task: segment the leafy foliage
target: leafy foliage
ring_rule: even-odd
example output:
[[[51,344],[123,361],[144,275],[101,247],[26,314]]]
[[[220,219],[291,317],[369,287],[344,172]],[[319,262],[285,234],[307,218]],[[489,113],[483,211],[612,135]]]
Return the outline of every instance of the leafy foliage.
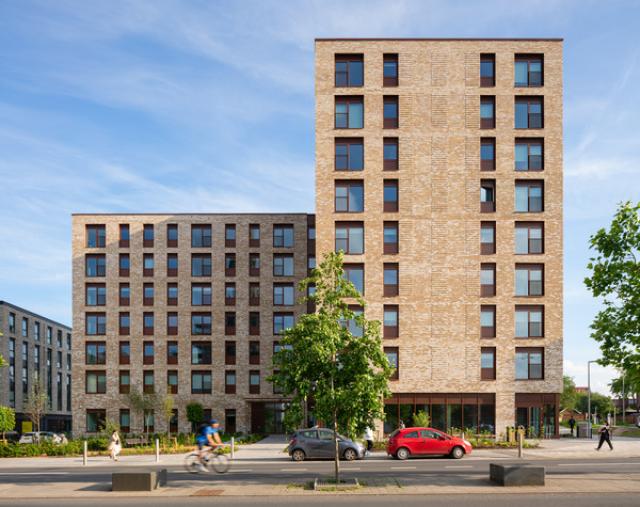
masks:
[[[33,424],[34,431],[39,432],[42,418],[46,411],[49,399],[45,389],[43,383],[36,373],[34,374],[29,389],[27,396],[23,404],[24,410],[30,420]]]
[[[204,418],[204,409],[202,405],[198,402],[190,402],[186,407],[186,413],[187,419],[191,424],[194,431],[196,427],[203,422]]]
[[[602,417],[614,412],[614,406],[611,398],[602,394],[591,392],[591,410],[592,414],[597,413]],[[588,413],[588,395],[584,393],[579,393],[577,396],[575,408],[584,414]]]
[[[0,406],[0,432],[4,441],[6,432],[14,430],[16,422],[15,417],[15,412],[12,408],[4,406]]]
[[[413,416],[413,422],[414,426],[419,427],[429,427],[430,423],[430,416],[426,413],[423,411],[419,411],[418,413],[414,413]]]
[[[563,391],[560,398],[560,409],[571,409],[575,408],[577,397],[576,387],[575,382],[573,378],[565,375],[563,378]]]
[[[4,360],[3,356],[0,353],[0,367],[4,367],[7,366],[8,363]]]

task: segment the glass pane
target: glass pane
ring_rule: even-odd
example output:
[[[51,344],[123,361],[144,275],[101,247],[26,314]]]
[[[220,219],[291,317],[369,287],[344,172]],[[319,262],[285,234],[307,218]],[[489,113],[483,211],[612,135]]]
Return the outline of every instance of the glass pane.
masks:
[[[384,432],[388,434],[397,429],[398,425],[398,406],[386,404],[384,408],[385,415],[384,420]]]
[[[445,404],[432,404],[431,409],[432,410],[431,414],[432,418],[431,423],[431,427],[440,430],[445,431]]]
[[[481,118],[485,119],[489,119],[493,118],[493,103],[491,102],[482,102],[480,106],[480,114]]]
[[[350,61],[349,64],[349,86],[363,86],[363,62],[359,61]]]
[[[395,369],[399,368],[398,367],[398,356],[397,352],[386,351],[385,353],[391,367]]]
[[[491,187],[487,187],[483,186],[482,188],[481,186],[481,202],[492,202],[494,201],[493,194],[493,188]]]
[[[481,159],[484,160],[494,160],[494,147],[493,143],[482,143],[481,146]]]
[[[515,336],[518,338],[525,338],[529,336],[528,311],[515,311]]]
[[[482,310],[480,318],[482,327],[493,327],[494,325],[494,312],[489,310]]]
[[[362,227],[354,227],[349,229],[349,253],[354,254],[362,254],[364,246],[364,233]]]
[[[384,159],[387,160],[397,160],[398,156],[398,148],[396,144],[389,144],[385,143],[384,146]]]
[[[486,61],[481,61],[480,68],[480,73],[481,77],[493,77],[494,73],[493,66],[494,68],[493,62],[488,60],[484,60]]]
[[[394,185],[386,185],[385,184],[383,194],[384,192],[384,201],[387,202],[393,202],[397,201],[397,187]]]
[[[481,229],[481,233],[480,240],[481,238],[481,243],[490,244],[494,242],[494,231],[493,227],[487,226],[482,226]]]
[[[363,190],[363,185],[349,185],[349,211],[354,212],[359,212],[363,211],[364,206],[363,199],[364,201]]]
[[[516,379],[528,379],[528,353],[524,352],[516,352],[516,362],[515,366],[516,372]]]
[[[385,269],[384,272],[384,284],[387,285],[397,285],[398,281],[398,274],[396,269]]]
[[[387,326],[397,326],[397,318],[398,316],[397,311],[393,310],[385,310],[384,313],[384,325]]]
[[[390,62],[388,61],[383,63],[383,73],[384,77],[397,77],[397,62]]]
[[[517,269],[515,272],[515,296],[527,296],[529,291],[528,277],[529,273],[527,269]]]
[[[384,105],[383,110],[384,118],[397,118],[398,114],[397,113],[397,104],[393,102],[385,102]]]
[[[528,211],[528,187],[523,185],[515,186],[515,211],[520,212],[524,212]]]
[[[528,104],[525,102],[517,102],[515,106],[515,128],[520,129],[524,129],[528,128]]]
[[[528,254],[528,229],[523,227],[519,227],[515,229],[515,254]]]
[[[481,353],[481,368],[493,369],[494,365],[494,352],[492,351],[485,351]]]
[[[397,228],[394,226],[385,226],[383,235],[384,237],[384,243],[397,243],[398,239],[397,234]]]
[[[481,269],[480,276],[481,284],[484,285],[493,285],[494,283],[494,273],[493,269],[483,268],[485,269]]]
[[[516,144],[515,149],[515,170],[528,170],[528,148],[527,144]]]
[[[528,86],[528,63],[525,61],[520,62],[516,60],[515,65],[515,86]]]
[[[363,158],[363,144],[351,144],[349,147],[349,170],[362,170],[364,165]]]
[[[363,128],[363,105],[360,103],[349,103],[349,128]]]

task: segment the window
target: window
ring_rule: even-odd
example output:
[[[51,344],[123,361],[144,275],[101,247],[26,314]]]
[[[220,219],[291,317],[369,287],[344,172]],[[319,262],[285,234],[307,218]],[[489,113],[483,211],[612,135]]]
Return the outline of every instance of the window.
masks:
[[[212,364],[212,351],[210,342],[192,342],[191,351],[191,364],[196,365],[207,365]]]
[[[154,302],[154,287],[153,283],[144,283],[143,286],[143,305],[148,306],[153,306]]]
[[[236,276],[236,257],[235,253],[226,253],[225,256],[225,276]]]
[[[364,254],[364,229],[363,222],[335,222],[335,248],[336,252],[341,250],[348,254]]]
[[[153,276],[154,274],[154,258],[153,254],[144,254],[143,257],[143,276]]]
[[[235,370],[226,370],[225,373],[225,394],[236,394],[236,374]]]
[[[363,128],[364,118],[364,110],[363,103],[364,101],[362,96],[335,96],[335,129],[359,129]]]
[[[192,254],[191,265],[191,276],[198,277],[211,276],[212,272],[212,262],[210,254]]]
[[[352,283],[358,292],[363,295],[365,290],[364,283],[364,264],[343,264],[344,278]]]
[[[399,128],[399,103],[398,96],[383,96],[383,128],[388,129]]]
[[[123,365],[130,364],[130,342],[119,342],[119,364]]]
[[[363,138],[335,138],[335,171],[360,171],[364,169]]]
[[[515,311],[515,338],[542,338],[544,335],[544,325],[543,321],[544,317],[544,310],[543,306],[529,306],[517,305]]]
[[[543,55],[515,55],[515,87],[538,87],[543,86]]]
[[[71,350],[71,335],[72,334],[68,333],[66,335],[66,345],[67,349]]]
[[[178,247],[178,224],[167,224],[167,247]]]
[[[87,342],[85,345],[85,364],[90,365],[106,364],[106,346],[105,342]]]
[[[119,257],[119,276],[125,277],[130,275],[130,258],[129,254],[120,254]]]
[[[384,222],[383,230],[384,254],[397,254],[399,250],[399,241],[398,222]]]
[[[294,317],[293,313],[273,313],[273,333],[276,335],[283,334],[285,330],[290,328],[294,326]]]
[[[480,100],[480,129],[495,129],[495,96],[482,96]]]
[[[255,306],[260,304],[260,284],[256,282],[249,283],[249,305]],[[274,265],[274,272],[275,270],[275,263]],[[275,262],[275,255],[274,260]],[[275,276],[275,271],[274,274]]]
[[[154,241],[154,228],[153,224],[144,224],[143,229],[143,247],[153,247]]]
[[[392,376],[389,378],[392,380],[399,380],[399,347],[384,347],[384,352],[390,365],[393,370]]]
[[[105,284],[86,284],[86,306],[104,306],[106,303],[106,288]],[[39,323],[35,323],[38,332],[36,339],[39,339]]]
[[[259,312],[249,312],[249,335],[260,335],[260,316]]]
[[[212,390],[212,379],[211,372],[207,371],[193,371],[191,374],[191,394],[211,394]]]
[[[345,54],[335,54],[335,87],[362,87],[364,83],[363,54],[353,54],[349,55]]]
[[[129,370],[119,370],[119,394],[129,394],[130,390],[130,374]]]
[[[260,364],[260,341],[249,341],[249,364]]]
[[[103,371],[87,371],[85,375],[85,380],[86,394],[102,394],[106,393],[106,373]]]
[[[15,326],[16,315],[13,313],[9,313],[9,332],[11,333],[15,333],[16,331],[16,324]]]
[[[236,341],[225,341],[225,365],[236,365]]]
[[[538,96],[536,97],[515,97],[515,129],[539,129],[543,128],[543,97]]]
[[[210,306],[212,303],[212,288],[210,283],[192,283],[192,295],[191,302],[192,306]]]
[[[106,230],[105,225],[86,225],[87,248],[104,248],[106,245]]]
[[[212,230],[211,225],[207,224],[195,224],[191,226],[191,246],[195,248],[203,248],[212,246]]]
[[[39,341],[41,336],[41,326],[39,322],[34,322],[34,339],[37,341]],[[59,347],[63,346],[60,343]],[[101,304],[104,305],[104,302]]]
[[[225,224],[225,247],[236,247],[236,226],[232,224]]]
[[[178,394],[178,370],[167,370],[167,389],[170,394]]]
[[[398,54],[383,54],[383,86],[388,87],[394,86],[398,86]]]
[[[491,297],[496,295],[496,286],[495,279],[496,269],[496,265],[492,263],[482,263],[480,273],[481,293],[481,297]]]
[[[225,335],[236,335],[236,316],[235,312],[225,312]]]
[[[516,264],[515,275],[515,296],[542,296],[544,292],[544,266],[540,264]]]
[[[496,254],[496,226],[495,222],[481,222],[480,241],[480,253],[484,255]]]
[[[481,305],[480,319],[481,333],[481,338],[496,338],[496,305]]]
[[[104,254],[87,254],[85,258],[86,268],[86,277],[102,277],[106,276],[106,258]]]
[[[120,283],[119,288],[119,306],[130,306],[130,288],[129,283]]]
[[[496,347],[481,347],[481,380],[496,380]]]
[[[121,433],[125,434],[130,432],[130,413],[129,409],[120,409],[119,414],[119,424]]]
[[[496,208],[496,191],[495,180],[491,180],[483,179],[482,181],[481,179],[480,197],[481,204],[480,209],[481,213],[486,213],[495,212]]]
[[[384,180],[383,187],[383,212],[398,212],[398,180],[388,180]]]
[[[225,409],[225,421],[224,428],[228,434],[232,434],[236,433],[236,409]]]
[[[357,337],[361,337],[363,334],[363,328],[359,322],[360,318],[363,314],[363,310],[361,306],[349,305],[348,309],[352,312],[353,316],[350,318],[342,320],[341,321],[342,326],[346,328],[350,332],[352,336]]]
[[[106,313],[86,313],[86,335],[106,335]],[[27,336],[24,333],[23,336]]]
[[[46,340],[49,345],[52,343],[52,335],[53,331],[51,327],[49,326],[47,326],[46,336],[47,340]],[[23,320],[23,325],[24,323],[24,318]],[[23,331],[24,333],[24,328]]]
[[[516,348],[516,354],[515,363],[516,374],[515,376],[516,380],[542,380],[544,377],[544,348]]]
[[[253,370],[249,372],[249,394],[260,394],[260,371]]]
[[[260,224],[249,224],[249,247],[260,247]]]
[[[307,238],[308,242],[315,241],[316,237],[316,232],[315,223],[308,223],[307,232]]]
[[[154,364],[154,343],[150,341],[144,341],[143,344],[143,364],[150,365]]]
[[[360,212],[364,211],[364,183],[359,180],[349,180],[345,181],[341,180],[335,180],[335,212]]]
[[[106,410],[102,409],[86,409],[86,428],[87,432],[96,432],[104,430],[106,423]]]
[[[178,253],[168,253],[167,256],[167,276],[173,277],[178,275]]]
[[[143,335],[153,335],[154,331],[154,312],[144,312],[143,315]]]
[[[383,170],[387,171],[392,170],[399,170],[399,143],[398,138],[389,138],[385,137],[383,141]]]
[[[274,284],[273,289],[273,304],[277,306],[288,305],[292,305],[295,303],[294,298],[294,288],[293,284]]]
[[[540,171],[544,168],[543,145],[543,139],[531,138],[517,138],[515,142],[515,171]]]
[[[313,255],[308,255],[307,260],[307,270],[310,272],[314,269],[316,268],[316,257]]]
[[[143,392],[150,394],[154,393],[155,389],[154,390],[155,384],[154,373],[151,369],[150,371],[143,371]]]
[[[178,312],[167,312],[167,335],[178,335]]]
[[[399,335],[399,309],[397,305],[384,305],[383,316],[383,322],[384,328],[383,332],[384,338],[397,338]]]
[[[383,273],[383,295],[387,297],[399,296],[399,268],[397,263],[385,263]]]
[[[289,254],[274,254],[273,259],[273,276],[294,276],[294,259],[293,255]]]
[[[495,54],[480,54],[480,87],[491,87],[495,86]]]
[[[171,306],[176,306],[178,303],[178,287],[177,283],[168,283],[167,286],[167,304]]]
[[[193,313],[191,317],[192,324],[191,335],[211,335],[211,331],[212,319],[211,313]]]
[[[128,248],[130,244],[130,229],[129,224],[119,224],[119,247],[124,248]]]
[[[249,256],[249,276],[260,276],[260,253],[250,253]]]
[[[294,243],[294,229],[293,225],[273,225],[273,246],[277,248],[289,248],[293,247]]]
[[[143,419],[145,423],[146,429],[148,433],[154,433],[155,429],[155,417],[153,408],[148,410],[144,410],[143,413]],[[153,392],[153,390],[152,390],[148,392]]]
[[[496,167],[496,157],[495,159],[496,143],[495,138],[482,137],[481,140],[480,152],[481,164],[480,171],[495,171]]]
[[[167,364],[178,364],[178,353],[179,349],[178,346],[178,342],[174,341],[167,341]]]
[[[232,306],[236,304],[236,286],[234,282],[230,282],[225,284],[225,305]]]
[[[544,207],[543,202],[543,181],[526,180],[528,181],[516,181],[515,186],[515,212],[542,212]]]
[[[515,229],[515,254],[540,254],[544,252],[543,229],[543,222],[516,222]]]

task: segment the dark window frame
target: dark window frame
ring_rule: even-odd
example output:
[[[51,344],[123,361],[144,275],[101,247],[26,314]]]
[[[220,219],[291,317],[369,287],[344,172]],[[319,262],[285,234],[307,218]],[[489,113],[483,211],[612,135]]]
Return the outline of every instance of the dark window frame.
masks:
[[[356,172],[364,170],[365,163],[364,156],[364,139],[361,137],[343,138],[335,138],[334,145],[334,170],[342,172]],[[357,156],[351,149],[357,150],[359,146],[360,150],[360,160]],[[346,154],[338,154],[343,148]],[[362,164],[357,164],[359,160]]]
[[[399,86],[399,58],[397,53],[384,53],[383,56],[383,87],[395,87]],[[387,69],[392,70],[395,66],[395,73],[387,73]]]
[[[493,275],[493,284],[483,284],[481,278],[480,283],[480,297],[495,297],[497,291],[496,268],[496,263],[481,263],[480,269],[481,273],[486,270],[487,271],[492,271]]]
[[[399,179],[383,179],[383,212],[399,212]],[[387,196],[386,193],[387,189],[395,189],[395,200],[387,200]]]
[[[518,172],[539,172],[544,170],[544,138],[516,138],[514,145],[514,170]],[[518,145],[525,145],[527,148],[527,165],[526,169],[519,169],[517,166],[517,161],[515,155],[516,154]],[[531,150],[532,146],[539,146],[541,154],[538,162],[537,155],[531,155]]]
[[[496,221],[481,221],[480,240],[480,255],[492,255],[496,253],[496,246],[497,242],[496,233]],[[493,240],[490,244],[482,241],[482,235],[483,229],[492,229]]]
[[[384,95],[383,98],[383,129],[395,129],[399,128],[399,97],[396,95]],[[387,116],[387,105],[395,106],[395,116]]]
[[[480,380],[496,380],[496,347],[481,347],[481,371]],[[482,366],[482,355],[490,353],[492,356],[492,365],[490,368]]]
[[[494,213],[496,210],[496,179],[482,179],[480,182],[480,190],[481,188],[480,197],[480,213]],[[482,194],[483,190],[487,191],[491,191],[492,196],[494,200],[482,201]]]
[[[399,170],[399,137],[383,137],[383,171],[395,171]],[[386,146],[394,147],[396,156],[396,159],[386,158],[385,149]]]
[[[365,113],[364,108],[364,96],[352,95],[346,96],[335,96],[334,115],[334,128],[337,130],[359,130],[364,128],[364,117]],[[351,108],[352,104],[360,105],[362,113],[362,126],[358,127],[349,127],[352,113]],[[346,113],[338,113],[338,105],[346,105]],[[338,120],[340,114],[341,119],[344,115],[345,126],[339,126],[339,122]]]
[[[492,95],[484,95],[480,97],[480,129],[496,129],[496,97]],[[482,118],[482,105],[490,104],[492,107],[492,113],[493,113],[491,118]]]
[[[347,213],[352,214],[359,213],[363,213],[365,205],[364,201],[365,197],[364,180],[334,180],[334,213]],[[361,193],[362,199],[361,203],[357,203],[357,199],[352,199],[351,190],[352,187],[361,189]],[[346,190],[346,197],[338,197],[338,189],[342,189]],[[345,200],[345,209],[342,209],[339,205],[339,198],[341,203]],[[354,201],[353,210],[352,208],[352,201]],[[361,205],[360,209],[357,209],[359,204]]]
[[[495,53],[484,53],[480,55],[480,87],[495,87],[496,64]],[[483,64],[491,64],[491,75],[483,75]]]
[[[361,53],[355,53],[353,54],[335,54],[334,59],[334,86],[337,88],[360,88],[364,86],[364,55]],[[357,66],[352,67],[352,64],[359,64],[361,74],[357,76]],[[345,70],[338,70],[338,64],[346,64]],[[356,77],[352,83],[352,74]],[[339,75],[343,77],[343,80],[339,79]],[[358,77],[362,78],[359,81],[357,78]]]
[[[383,254],[388,255],[394,255],[399,253],[399,221],[383,221]],[[395,230],[395,234],[396,242],[387,242],[387,238],[385,232],[388,230]]]
[[[480,171],[496,171],[496,137],[480,137]],[[492,150],[493,157],[490,159],[485,159],[482,154],[484,146],[490,146]]]
[[[497,316],[497,305],[481,305],[480,310],[480,338],[496,338]],[[484,326],[482,322],[482,312],[491,312],[492,316],[492,326]]]
[[[383,337],[386,339],[392,339],[399,338],[399,328],[400,322],[399,309],[399,305],[395,304],[383,304]],[[384,315],[387,311],[391,312],[395,311],[396,315],[396,325],[387,325],[384,321]]]

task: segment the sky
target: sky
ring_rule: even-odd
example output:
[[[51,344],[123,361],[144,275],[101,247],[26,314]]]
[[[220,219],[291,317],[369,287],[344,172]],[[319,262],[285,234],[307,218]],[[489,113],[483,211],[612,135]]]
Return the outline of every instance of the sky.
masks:
[[[589,338],[589,325],[599,307],[582,284],[589,256],[588,237],[609,222],[619,201],[640,201],[640,141],[637,118],[640,114],[640,47],[637,42],[640,2],[626,1],[377,1],[180,1],[162,0],[22,1],[0,0],[0,298],[67,324],[71,322],[70,214],[74,212],[314,212],[314,133],[313,42],[316,37],[564,37],[565,231],[565,373],[586,386],[586,361],[601,357],[597,344]],[[592,366],[593,388],[605,393],[614,370]]]

